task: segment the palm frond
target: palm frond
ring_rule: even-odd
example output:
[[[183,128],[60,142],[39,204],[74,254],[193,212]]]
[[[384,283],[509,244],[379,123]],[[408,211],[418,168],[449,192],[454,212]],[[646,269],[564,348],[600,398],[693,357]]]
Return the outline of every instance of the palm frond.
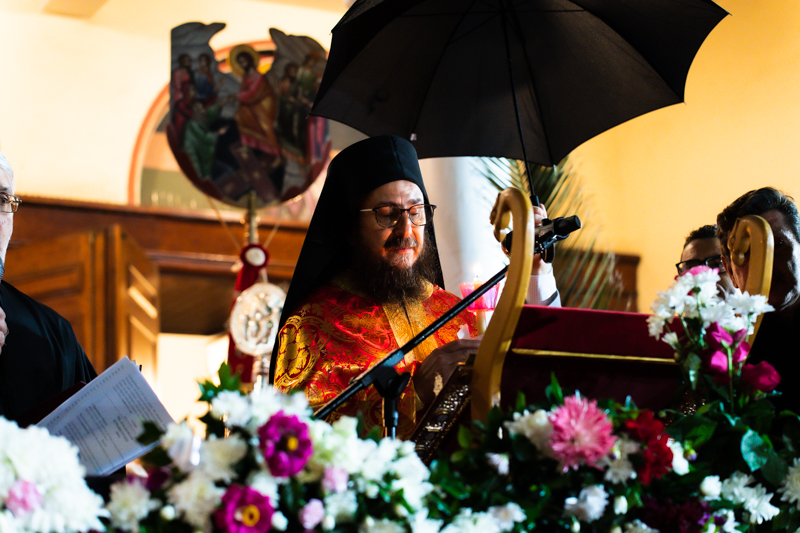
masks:
[[[630,309],[633,303],[629,297],[625,298],[621,276],[616,267],[616,258],[612,251],[599,250],[597,244],[600,227],[589,224],[557,245],[557,251],[553,265],[563,305],[569,307],[626,310]],[[541,202],[546,206],[551,219],[561,216],[578,215],[582,221],[592,221],[592,206],[583,191],[581,179],[565,159],[555,167],[531,166],[533,186]],[[530,187],[522,161],[494,158],[479,158],[478,169],[493,187],[499,191],[513,186],[530,195]]]

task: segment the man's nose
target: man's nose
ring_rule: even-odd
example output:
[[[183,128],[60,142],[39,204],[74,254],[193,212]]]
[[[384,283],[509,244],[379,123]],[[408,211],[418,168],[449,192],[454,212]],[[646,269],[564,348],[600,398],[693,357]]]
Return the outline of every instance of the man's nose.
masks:
[[[406,211],[401,214],[400,219],[393,229],[395,234],[404,238],[410,237],[412,234],[412,224],[409,217],[409,213]]]

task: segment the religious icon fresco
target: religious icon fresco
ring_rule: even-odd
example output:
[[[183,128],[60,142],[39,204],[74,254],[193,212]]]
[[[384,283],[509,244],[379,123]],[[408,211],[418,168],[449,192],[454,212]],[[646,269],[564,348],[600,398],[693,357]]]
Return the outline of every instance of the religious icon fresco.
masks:
[[[168,142],[181,170],[195,186],[213,198],[234,206],[247,207],[250,196],[254,197],[258,208],[283,203],[303,193],[320,174],[330,153],[331,143],[327,119],[308,116],[326,64],[326,50],[311,37],[288,35],[274,28],[268,30],[275,49],[266,54],[248,43],[232,47],[226,57],[219,58],[209,44],[211,38],[226,26],[222,23],[207,24],[192,22],[173,28],[171,38],[170,117],[166,128]]]

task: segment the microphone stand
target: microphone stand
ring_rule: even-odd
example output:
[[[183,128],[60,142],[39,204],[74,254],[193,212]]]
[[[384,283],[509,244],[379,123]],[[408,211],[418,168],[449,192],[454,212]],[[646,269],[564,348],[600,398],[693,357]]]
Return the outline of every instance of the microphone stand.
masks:
[[[460,313],[502,279],[506,274],[509,266],[506,266],[486,282],[437,319],[407,343],[393,352],[352,380],[345,389],[315,412],[313,416],[317,419],[322,419],[330,415],[339,407],[357,393],[374,384],[377,391],[384,399],[384,420],[386,424],[387,436],[396,437],[398,398],[407,385],[410,378],[409,373],[399,374],[394,367],[398,363],[403,360],[404,356],[424,341],[428,337]]]

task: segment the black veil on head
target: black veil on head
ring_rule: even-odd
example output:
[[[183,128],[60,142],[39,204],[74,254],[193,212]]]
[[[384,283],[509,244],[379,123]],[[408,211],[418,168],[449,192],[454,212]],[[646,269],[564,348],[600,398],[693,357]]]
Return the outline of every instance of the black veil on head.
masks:
[[[425,203],[430,203],[423,181],[415,148],[408,140],[392,135],[384,135],[366,139],[344,149],[331,161],[320,197],[311,220],[292,279],[279,324],[280,329],[309,294],[332,276],[347,266],[348,247],[343,244],[349,231],[358,223],[358,211],[364,198],[371,192],[381,186],[394,181],[404,180],[414,182],[422,191]],[[425,228],[436,255],[436,279],[430,281],[444,288],[443,276],[438,257],[434,227],[432,220]],[[270,367],[270,383],[274,382],[275,366],[279,347],[276,339]]]

